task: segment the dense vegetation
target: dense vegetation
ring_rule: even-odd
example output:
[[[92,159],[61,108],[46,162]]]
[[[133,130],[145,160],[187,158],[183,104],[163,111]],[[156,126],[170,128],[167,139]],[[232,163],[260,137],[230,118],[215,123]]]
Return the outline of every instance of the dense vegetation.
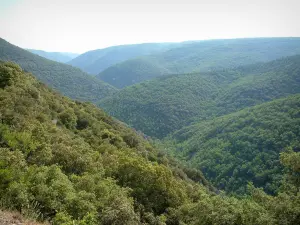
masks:
[[[292,94],[300,93],[300,56],[292,56],[266,63],[262,63],[230,70],[220,70],[213,72],[165,76],[125,88],[115,94],[100,101],[99,105],[112,115],[129,124],[148,135],[161,138],[171,133],[192,122],[207,119],[237,111],[245,107],[251,106]]]
[[[262,190],[249,186],[249,196],[240,199],[210,192],[201,183],[208,185],[199,171],[180,167],[174,162],[163,156],[138,134],[121,123],[109,117],[102,111],[91,104],[72,101],[50,90],[16,65],[11,63],[0,63],[0,198],[1,206],[19,211],[26,216],[30,216],[40,220],[46,219],[55,224],[71,225],[114,224],[192,224],[297,224],[300,217],[299,196],[299,169],[300,153],[292,151],[294,146],[289,147],[281,156],[281,161],[286,167],[286,173],[280,193],[274,197],[266,195]],[[188,178],[193,178],[197,183]]]
[[[165,76],[154,80],[134,85],[121,90],[117,93],[104,99],[99,102],[100,106],[112,115],[150,136],[154,136],[158,138],[162,137],[175,130],[187,124],[187,121],[190,121],[193,116],[200,114],[203,103],[208,99],[212,98],[215,91],[218,91],[218,87],[219,86],[209,81],[214,77],[205,77],[198,74],[187,74],[185,75]]]
[[[172,176],[172,172],[169,167],[157,163],[158,154],[143,138],[119,122],[112,119],[103,112],[92,105],[87,103],[74,102],[53,92],[38,82],[29,74],[23,73],[19,67],[10,63],[1,64],[0,131],[1,156],[0,161],[0,198],[3,204],[8,205],[19,210],[32,210],[25,207],[35,207],[38,215],[53,218],[56,224],[69,218],[86,220],[99,218],[105,224],[118,224],[122,221],[126,224],[136,224],[140,218],[139,212],[145,214],[145,219],[160,220],[154,217],[164,213],[166,208],[182,204],[189,198],[187,193],[188,183],[184,183],[182,179]],[[164,163],[168,164],[167,159],[161,158]],[[179,168],[175,171],[180,172]]]
[[[191,163],[194,167],[202,170],[206,176],[217,188],[238,194],[245,194],[249,180],[256,186],[261,187],[270,194],[277,193],[282,176],[282,168],[279,163],[279,153],[288,146],[299,141],[299,123],[297,119],[298,105],[299,98],[287,99],[260,106],[261,108],[250,108],[238,113],[230,114],[246,107],[254,106],[275,99],[293,94],[300,93],[300,56],[292,56],[265,63],[261,63],[228,70],[219,70],[212,72],[165,76],[125,88],[114,95],[104,99],[99,103],[102,107],[116,117],[149,135],[161,138],[173,132],[186,125],[200,121],[201,122],[178,131],[166,140],[164,147],[171,155]]]
[[[94,75],[98,74],[107,68],[117,63],[133,58],[154,53],[161,52],[176,46],[178,46],[181,44],[165,43],[147,43],[143,44],[125,45],[118,46],[114,46],[102,49],[95,50],[89,51],[80,55],[67,63],[82,69],[84,71]]]
[[[66,63],[67,62],[78,56],[79,54],[74,53],[56,52],[48,52],[41,50],[29,49],[25,49],[33,53],[48,59],[58,62]]]
[[[246,192],[247,185],[249,181],[253,182],[256,187],[263,187],[268,193],[274,194],[278,189],[280,180],[281,182],[282,168],[279,162],[279,153],[292,144],[298,147],[300,142],[300,94],[288,97],[245,109],[241,111],[224,116],[194,124],[178,131],[168,140],[171,145],[170,153],[187,160],[195,166],[203,171],[206,177],[212,181],[215,186],[228,192],[233,192],[242,194]]]
[[[139,135],[119,122],[109,117],[102,111],[90,104],[72,101],[55,93],[34,79],[32,75],[22,72],[21,68],[11,63],[1,63],[0,68],[0,179],[0,201],[2,206],[18,210],[24,214],[41,220],[48,219],[54,224],[77,225],[106,224],[237,224],[296,224],[300,217],[299,198],[299,182],[298,177],[300,155],[292,150],[293,145],[280,157],[287,170],[280,193],[274,197],[266,195],[262,190],[249,186],[249,197],[241,198],[227,197],[222,193],[218,195],[210,192],[203,186],[192,181],[189,177],[206,184],[199,171],[185,169],[186,173],[175,163],[164,157]]]
[[[17,63],[21,65],[24,70],[31,72],[40,80],[51,87],[59,91],[65,95],[73,98],[83,100],[94,101],[98,100],[115,92],[115,89],[111,86],[81,71],[81,70],[65,64],[55,62],[44,58],[29,52],[11,44],[0,38],[0,60],[8,61],[12,61]]]
[[[164,52],[141,57],[134,59],[130,59],[112,66],[100,73],[97,77],[106,82],[116,87],[121,88],[160,76],[170,74],[178,74],[202,71],[201,72],[225,68],[231,68],[243,65],[251,64],[259,62],[265,62],[286,56],[300,54],[300,38],[257,38],[255,39],[242,39],[220,40],[216,40],[192,42],[188,44],[182,45]]]

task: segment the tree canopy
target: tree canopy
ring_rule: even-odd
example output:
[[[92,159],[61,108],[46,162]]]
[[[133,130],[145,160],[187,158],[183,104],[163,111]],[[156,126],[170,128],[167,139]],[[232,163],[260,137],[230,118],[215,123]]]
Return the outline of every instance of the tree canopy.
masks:
[[[148,81],[125,88],[114,94],[99,101],[99,105],[110,114],[148,135],[153,136],[160,139],[177,130],[194,122],[205,120],[237,111],[241,109],[259,104],[292,94],[300,93],[299,72],[300,74],[300,56],[297,55],[276,60],[266,63],[261,63],[232,69],[220,70],[209,72],[165,76]]]
[[[245,224],[296,224],[300,216],[299,201],[299,188],[297,178],[298,169],[297,164],[299,156],[294,146],[290,146],[280,158],[287,170],[280,190],[276,196],[270,196],[249,184],[249,196],[239,198],[226,196],[222,193],[217,194],[205,179],[200,171],[182,166],[155,148],[142,136],[122,123],[110,117],[92,104],[71,100],[51,90],[17,65],[9,62],[0,63],[0,202],[2,207],[17,210],[27,217],[39,220],[48,220],[55,224],[76,224],[80,225],[103,224]]]

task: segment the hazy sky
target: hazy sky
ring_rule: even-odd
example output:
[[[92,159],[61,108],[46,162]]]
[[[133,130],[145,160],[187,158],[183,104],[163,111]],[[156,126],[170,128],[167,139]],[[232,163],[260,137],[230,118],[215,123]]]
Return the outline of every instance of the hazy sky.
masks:
[[[10,42],[24,48],[42,49],[48,51],[64,51],[81,53],[89,50],[122,44],[150,42],[173,42],[191,40],[249,37],[300,36],[300,15],[299,11],[300,5],[300,0],[189,0],[68,0],[0,0],[0,36]]]

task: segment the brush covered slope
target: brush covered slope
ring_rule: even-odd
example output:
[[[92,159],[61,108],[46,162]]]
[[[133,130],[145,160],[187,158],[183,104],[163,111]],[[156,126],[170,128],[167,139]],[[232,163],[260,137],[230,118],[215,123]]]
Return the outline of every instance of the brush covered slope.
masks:
[[[223,189],[228,192],[232,192],[245,194],[248,182],[252,182],[255,186],[264,188],[267,192],[273,194],[278,191],[279,183],[282,178],[282,168],[279,162],[279,154],[292,144],[300,143],[300,94],[296,95],[276,100],[256,106],[244,109],[244,110],[191,125],[176,132],[166,142],[172,143],[175,147],[169,149],[170,153],[182,159],[189,161],[193,166],[202,170],[207,178],[218,188]]]
[[[148,135],[161,138],[195,121],[204,120],[218,116],[223,115],[251,106],[292,94],[300,93],[300,55],[280,59],[266,63],[262,63],[230,70],[221,70],[213,72],[165,76],[148,81],[125,88],[113,95],[103,99],[99,102],[100,106],[112,115]]]
[[[84,100],[89,101],[96,101],[116,91],[113,87],[81,71],[81,70],[68,65],[52,61],[39,56],[13,45],[4,40],[0,38],[0,60],[7,61],[12,61],[17,63],[22,66],[24,70],[31,72],[40,80],[54,89],[58,90],[63,94],[74,99]]]
[[[36,206],[36,213],[44,218],[51,217],[56,225],[65,220],[84,220],[95,219],[104,224],[136,224],[140,219],[140,212],[150,219],[160,220],[154,217],[165,212],[166,208],[179,206],[189,199],[188,192],[189,185],[196,185],[189,182],[183,171],[177,168],[174,173],[181,173],[183,179],[173,174],[167,158],[159,159],[158,152],[146,141],[132,130],[121,123],[109,117],[102,111],[89,103],[74,102],[52,91],[34,79],[32,75],[22,72],[21,68],[11,63],[2,63],[0,67],[0,122],[0,190],[0,201],[8,206],[25,212]],[[194,175],[198,177],[198,181],[203,181],[200,172],[195,171]]]
[[[121,88],[160,76],[170,74],[180,74],[194,72],[202,72],[224,68],[231,68],[239,66],[261,62],[265,62],[277,59],[286,56],[300,54],[300,38],[258,38],[256,39],[240,39],[204,41],[194,42],[177,47],[164,52],[129,60],[112,66],[100,73],[97,77],[102,80],[116,87]]]
[[[295,179],[299,169],[297,163],[300,159],[300,154],[292,151],[281,154],[281,160],[287,168],[287,173],[282,185],[282,191],[276,196],[268,196],[262,190],[249,186],[249,196],[244,198],[229,197],[223,194],[217,195],[210,192],[198,182],[205,182],[200,172],[195,170],[187,170],[188,177],[178,166],[159,154],[147,141],[123,124],[107,116],[103,111],[88,103],[73,101],[54,92],[39,82],[30,74],[23,72],[19,66],[11,63],[0,63],[0,198],[1,206],[21,212],[39,220],[49,220],[53,225],[70,224],[86,225],[107,224],[121,224],[125,225],[146,224],[187,224],[191,225],[202,224],[239,224],[243,225],[258,224],[296,224],[300,219],[299,198],[299,180]],[[198,183],[192,181],[189,177],[193,177]]]
[[[102,49],[95,50],[89,51],[80,55],[67,63],[79,68],[86,72],[94,75],[98,74],[107,68],[115,64],[129,59],[134,58],[145,55],[161,52],[165,51],[173,47],[181,45],[178,43],[147,43],[143,44],[125,45],[118,46],[114,46]]]
[[[53,61],[65,63],[68,62],[79,55],[79,54],[74,53],[62,52],[48,52],[41,50],[29,49],[25,49],[27,50],[42,57],[46,58]]]

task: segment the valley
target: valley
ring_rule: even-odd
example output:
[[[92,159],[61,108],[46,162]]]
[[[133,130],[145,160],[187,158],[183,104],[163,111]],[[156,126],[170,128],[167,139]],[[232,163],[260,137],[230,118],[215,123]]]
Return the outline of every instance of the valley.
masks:
[[[297,224],[300,217],[299,199],[300,127],[300,38],[248,38],[240,39],[123,45],[89,51],[61,64],[58,59],[40,56],[0,39],[0,209],[19,212],[24,221],[31,220],[58,225],[129,224],[169,225],[200,224]]]

